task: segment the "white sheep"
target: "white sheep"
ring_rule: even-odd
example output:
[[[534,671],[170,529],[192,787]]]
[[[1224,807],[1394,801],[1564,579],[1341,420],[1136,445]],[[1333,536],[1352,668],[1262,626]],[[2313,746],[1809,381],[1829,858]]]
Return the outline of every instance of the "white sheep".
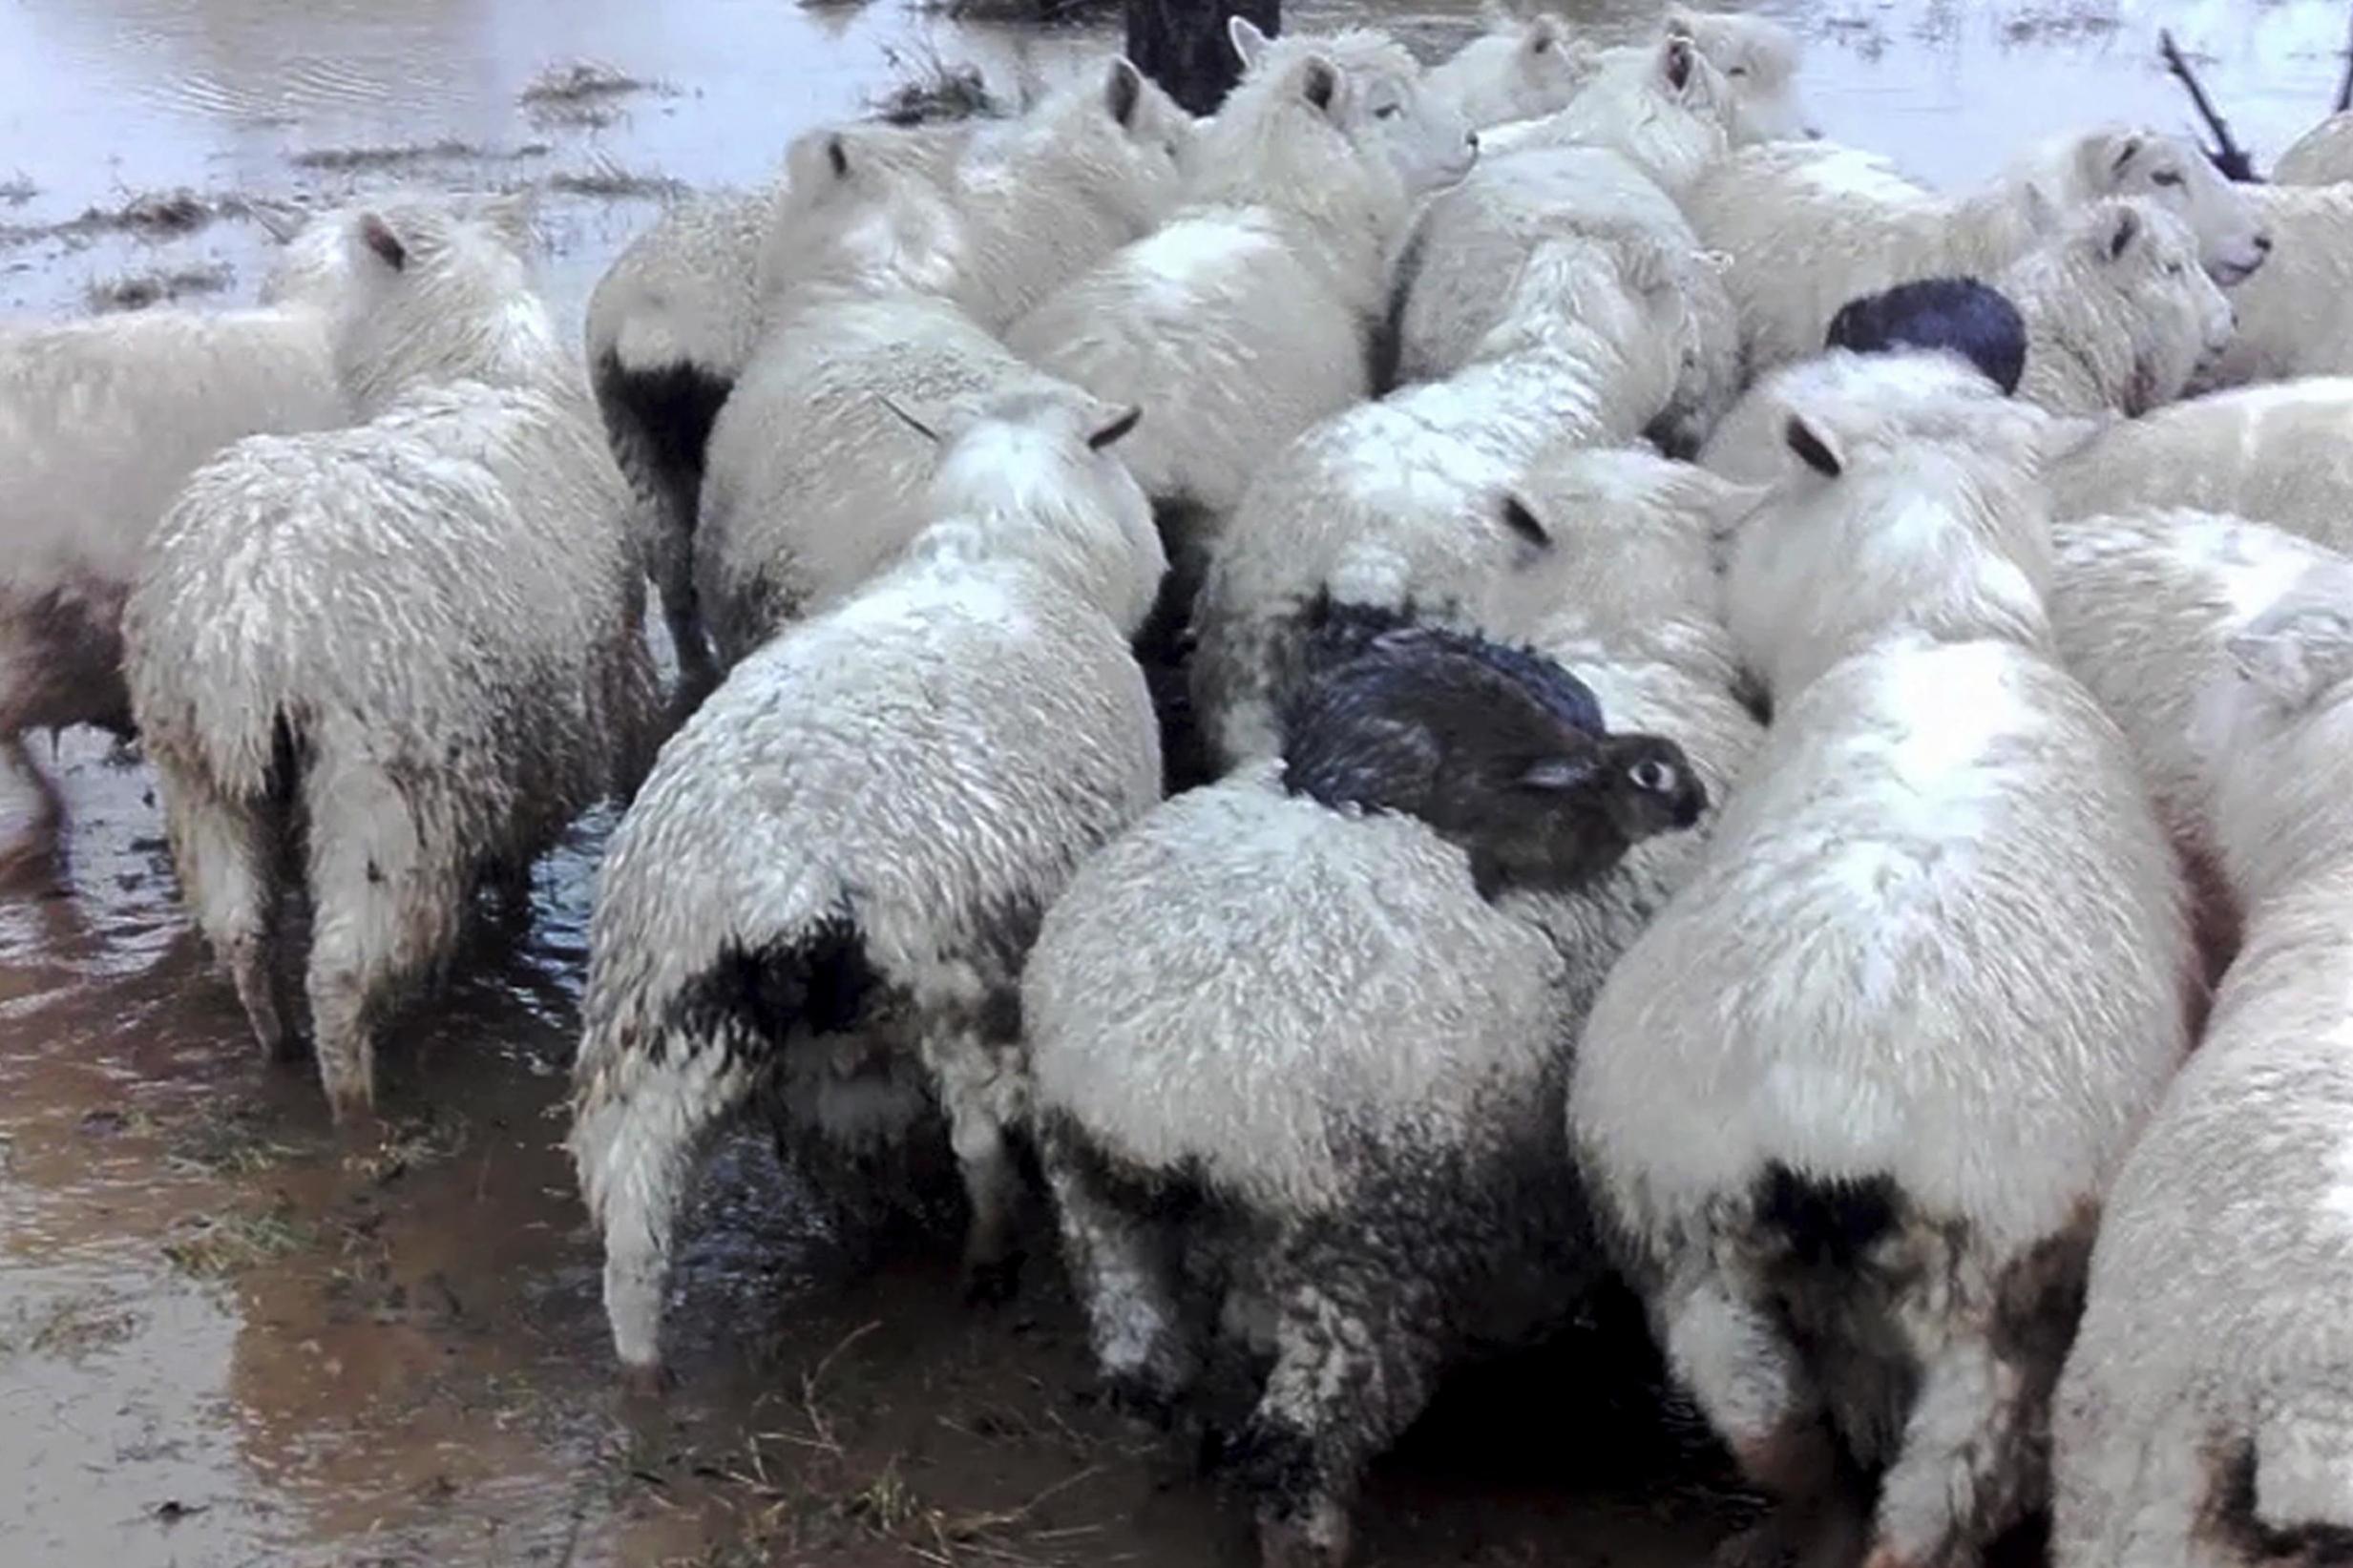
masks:
[[[2269,259],[2258,273],[2232,291],[2239,321],[2235,340],[2206,380],[2209,386],[2231,386],[2300,376],[2353,374],[2353,316],[2342,304],[2353,284],[2353,185],[2257,185],[2245,187],[2273,244]]]
[[[1932,193],[1906,179],[1882,157],[1834,145],[1787,142],[1739,149],[1706,171],[1683,196],[1684,207],[1702,241],[1732,258],[1726,280],[1739,311],[1748,369],[1753,376],[1818,351],[1832,317],[1845,302],[1909,280],[1944,275],[1993,276],[2022,257],[2072,210],[2111,196],[2144,196],[2190,223],[2207,271],[2227,286],[2260,267],[2269,243],[2248,196],[2216,174],[2197,150],[2183,139],[2128,127],[2109,127],[2079,134],[2030,151],[1986,185],[1958,199]]]
[[[1496,322],[1508,292],[1496,282],[1517,271],[1539,241],[1565,233],[1644,232],[1664,247],[1699,332],[1697,352],[1679,382],[1672,408],[1654,433],[1666,447],[1688,450],[1703,438],[1738,392],[1739,325],[1721,276],[1658,178],[1674,175],[1675,159],[1646,165],[1643,160],[1664,141],[1644,129],[1664,120],[1698,118],[1702,136],[1720,133],[1722,101],[1702,87],[1712,68],[1688,60],[1689,44],[1671,38],[1653,53],[1649,83],[1654,115],[1596,118],[1592,132],[1607,138],[1601,145],[1531,148],[1501,157],[1485,156],[1462,183],[1432,199],[1419,218],[1397,272],[1398,376],[1405,381],[1436,379],[1459,371]]]
[[[2066,667],[2094,694],[2132,744],[2159,812],[2188,866],[2209,978],[2217,978],[2235,942],[2239,911],[2220,877],[2214,826],[2216,811],[2193,736],[2200,694],[2232,670],[2228,648],[2255,618],[2291,588],[2334,583],[2353,604],[2353,570],[2342,555],[2266,525],[2206,512],[2161,507],[2132,513],[2066,520],[2054,524],[2055,573],[2048,606],[2056,646]]]
[[[1065,391],[1004,394],[965,412],[909,410],[946,445],[930,491],[933,520],[895,565],[828,614],[793,626],[742,662],[667,746],[612,840],[596,901],[570,1147],[605,1246],[605,1302],[619,1356],[635,1379],[656,1377],[676,1211],[706,1134],[755,1098],[780,1108],[779,1137],[796,1155],[850,1171],[828,1188],[851,1206],[883,1182],[874,1162],[906,1148],[935,1109],[943,1115],[972,1205],[967,1262],[975,1287],[1003,1279],[1018,1185],[1002,1135],[1023,1111],[1015,984],[1039,920],[1078,863],[1160,798],[1160,759],[1150,702],[1127,641],[1149,610],[1165,562],[1145,500],[1110,448],[1136,416]]]
[[[191,472],[237,440],[256,433],[318,429],[347,423],[356,413],[335,374],[329,336],[349,275],[321,259],[337,249],[358,214],[337,210],[307,223],[274,261],[256,308],[216,312],[163,307],[76,322],[0,325],[0,512],[10,523],[0,541],[0,742],[22,762],[19,738],[26,729],[95,722],[127,734],[132,721],[120,668],[120,611],[160,517]]]
[[[1274,747],[1276,715],[1309,625],[1326,600],[1418,610],[1477,624],[1482,597],[1500,579],[1536,565],[1553,547],[1546,531],[1508,496],[1541,452],[1558,441],[1607,446],[1632,439],[1666,405],[1691,335],[1662,250],[1645,236],[1615,240],[1572,236],[1542,245],[1528,259],[1479,358],[1450,380],[1409,386],[1379,402],[1360,405],[1307,431],[1263,470],[1222,534],[1194,606],[1193,703],[1216,753],[1228,765]]]
[[[2196,239],[2184,222],[2143,198],[2098,201],[2070,216],[2051,240],[2026,255],[1997,276],[1994,283],[2018,308],[2027,328],[2027,355],[2016,395],[2060,416],[2138,415],[2178,398],[2200,367],[2215,361],[2234,341],[2234,297],[2242,307],[2257,282],[2251,280],[2228,298],[2199,265]]]
[[[2345,1210],[2353,1150],[2353,949],[2344,916],[2353,906],[2353,844],[2342,809],[2353,727],[2353,649],[2341,565],[2318,593],[2294,585],[2229,640],[2231,661],[2200,704],[2227,871],[2248,910],[2246,943],[2224,979],[2206,1036],[2132,1152],[2109,1200],[2090,1270],[2084,1316],[2054,1402],[2052,1560],[2061,1568],[2126,1563],[2160,1568],[2353,1561],[2353,1325],[2343,1307],[2353,1284]]]
[[[2353,378],[2306,378],[2195,397],[2136,419],[2110,424],[2055,455],[2048,470],[2054,516],[2069,517],[2165,506],[2186,507],[2264,522],[2342,552],[2353,553]]]
[[[1575,97],[1554,114],[1496,128],[1481,137],[1483,155],[1494,158],[1544,149],[1603,147],[1621,153],[1670,196],[1679,198],[1703,173],[1728,156],[1734,106],[1728,80],[1686,34],[1670,31],[1650,46],[1626,52],[1598,70]]]
[[[1566,1108],[1594,1201],[1650,1306],[1667,1357],[1754,1484],[1782,1504],[1762,1533],[1809,1562],[1864,1559],[1873,1568],[1965,1561],[2041,1501],[2040,1440],[2103,1188],[2186,1048],[2187,934],[2172,854],[2122,739],[2085,691],[2044,656],[2037,582],[2047,573],[2031,418],[1981,379],[1974,409],[1953,391],[1909,408],[1865,397],[1797,409],[1788,425],[1792,469],[1737,533],[1726,587],[1733,627],[1750,665],[1768,674],[1775,722],[1717,820],[1702,867],[1613,969],[1587,1016]],[[1876,1520],[1865,1529],[1852,1477],[1879,1480]]]
[[[265,1049],[285,1050],[293,1022],[279,993],[288,858],[299,853],[313,921],[305,985],[320,1076],[339,1122],[373,1109],[373,1036],[396,988],[432,973],[452,953],[469,895],[486,876],[516,877],[578,811],[608,793],[627,794],[649,751],[658,711],[642,627],[644,554],[631,532],[628,493],[596,429],[587,392],[529,282],[522,210],[502,202],[471,217],[430,199],[377,203],[349,227],[356,299],[334,345],[340,377],[374,419],[351,429],[246,438],[197,471],[160,523],[124,613],[125,672],[134,714],[156,769],[181,887]]]
[[[2318,123],[2283,151],[2274,165],[2272,183],[2286,186],[2310,186],[2332,185],[2353,178],[2353,113],[2339,112]]]
[[[1608,959],[1552,924],[1563,909],[1609,902],[1620,946],[1642,912],[1613,869],[1629,843],[1694,822],[1705,801],[1677,747],[1651,735],[1600,735],[1589,692],[1526,654],[1409,624],[1374,631],[1291,711],[1282,755],[1170,800],[1083,866],[1046,918],[1022,984],[1040,1146],[1100,1369],[1116,1398],[1144,1413],[1175,1414],[1242,1364],[1255,1406],[1221,1446],[1256,1505],[1264,1563],[1334,1565],[1345,1559],[1358,1477],[1420,1411],[1448,1366],[1478,1348],[1535,1332],[1573,1311],[1600,1264],[1556,1111],[1578,1007]],[[1518,839],[1544,891],[1481,859]]]
[[[1494,15],[1487,30],[1465,42],[1454,54],[1428,69],[1425,90],[1456,105],[1476,130],[1545,115],[1562,108],[1581,90],[1599,64],[1599,50],[1573,36],[1563,17],[1548,11],[1526,16]]]
[[[1740,12],[1708,12],[1676,6],[1668,11],[1667,30],[1688,33],[1727,81],[1733,105],[1732,136],[1736,145],[1819,136],[1812,127],[1796,82],[1802,64],[1801,47],[1790,30],[1767,17]]]
[[[1155,410],[1123,453],[1155,504],[1184,503],[1218,518],[1231,512],[1250,479],[1299,430],[1368,395],[1370,332],[1386,314],[1391,250],[1402,240],[1415,200],[1468,173],[1478,144],[1460,112],[1424,89],[1414,58],[1384,34],[1361,31],[1268,40],[1245,19],[1233,18],[1230,38],[1247,64],[1243,79],[1200,136],[1187,202],[1163,228],[1077,279],[1011,327],[1005,341],[1020,356],[1105,398]],[[1203,540],[1179,536],[1170,543],[1180,572],[1195,572]]]

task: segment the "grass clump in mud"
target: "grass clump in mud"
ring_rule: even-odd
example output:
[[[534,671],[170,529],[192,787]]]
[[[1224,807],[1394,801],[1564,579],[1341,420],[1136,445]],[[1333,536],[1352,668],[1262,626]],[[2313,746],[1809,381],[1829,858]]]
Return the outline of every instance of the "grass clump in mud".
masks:
[[[76,1362],[127,1341],[137,1329],[141,1320],[113,1290],[95,1289],[57,1297],[36,1306],[20,1304],[0,1318],[0,1362],[30,1356]]]
[[[317,1158],[317,1145],[293,1142],[282,1137],[262,1106],[227,1100],[210,1100],[171,1129],[165,1151],[168,1162],[183,1171],[220,1178],[250,1177],[273,1171],[291,1163]]]
[[[445,1107],[437,1107],[422,1115],[387,1121],[375,1148],[346,1156],[345,1167],[378,1185],[386,1184],[409,1173],[445,1162],[463,1151],[471,1137],[471,1127],[464,1118]]]
[[[885,51],[886,63],[899,79],[893,87],[869,100],[872,115],[885,123],[902,127],[975,117],[1002,117],[1011,111],[989,90],[981,71],[968,63],[951,64],[929,48],[914,52]]]
[[[201,1280],[227,1280],[251,1268],[308,1248],[317,1239],[311,1227],[293,1215],[290,1205],[283,1202],[267,1211],[187,1214],[175,1223],[161,1245],[164,1256],[183,1272]]]
[[[554,149],[545,142],[531,142],[504,152],[456,138],[443,138],[436,141],[308,149],[290,155],[288,161],[300,169],[339,172],[372,172],[435,161],[462,161],[482,162],[514,161],[548,156]]]
[[[563,171],[551,176],[546,182],[549,189],[559,194],[595,199],[617,200],[670,200],[688,194],[689,187],[683,182],[665,176],[635,173],[624,169],[609,160],[602,160],[587,171]]]
[[[224,262],[212,262],[125,275],[94,281],[85,289],[85,304],[95,314],[141,309],[185,298],[217,294],[227,291],[235,282],[235,270]]]

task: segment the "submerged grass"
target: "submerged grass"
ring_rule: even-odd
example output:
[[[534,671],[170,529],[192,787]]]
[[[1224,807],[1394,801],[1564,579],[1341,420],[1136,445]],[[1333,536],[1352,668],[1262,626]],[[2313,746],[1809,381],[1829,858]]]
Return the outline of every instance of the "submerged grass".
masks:
[[[0,1318],[0,1363],[31,1355],[76,1362],[127,1341],[138,1328],[141,1319],[116,1293],[100,1287],[55,1298],[37,1306],[19,1305]]]
[[[290,1206],[283,1202],[268,1211],[187,1214],[175,1223],[162,1244],[163,1255],[181,1270],[200,1280],[226,1280],[263,1264],[304,1250],[316,1240],[312,1227],[293,1216]]]
[[[188,297],[222,293],[234,285],[236,271],[224,262],[208,262],[95,280],[84,290],[87,308],[96,313],[137,310]]]

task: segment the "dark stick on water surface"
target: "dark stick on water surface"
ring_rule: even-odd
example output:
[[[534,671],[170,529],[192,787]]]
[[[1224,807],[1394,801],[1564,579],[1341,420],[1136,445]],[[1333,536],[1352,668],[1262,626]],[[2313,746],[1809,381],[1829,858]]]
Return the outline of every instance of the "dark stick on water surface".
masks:
[[[2160,52],[2170,73],[2183,83],[2199,114],[2214,136],[2216,147],[2206,156],[2228,179],[2238,182],[2258,182],[2251,157],[2236,143],[2227,124],[2214,107],[2189,63],[2179,50],[2169,30],[2160,31]]]

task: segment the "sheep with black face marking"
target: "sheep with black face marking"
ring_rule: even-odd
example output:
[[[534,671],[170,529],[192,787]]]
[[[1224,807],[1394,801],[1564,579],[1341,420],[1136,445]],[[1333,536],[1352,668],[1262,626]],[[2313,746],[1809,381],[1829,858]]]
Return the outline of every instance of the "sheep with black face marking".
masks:
[[[1876,156],[1824,143],[1776,143],[1740,149],[1708,168],[1681,199],[1701,241],[1732,258],[1726,280],[1739,312],[1747,372],[1753,377],[1817,351],[1833,315],[1848,301],[1912,279],[1946,275],[1995,276],[2032,249],[2051,227],[2087,204],[2115,196],[2145,197],[2188,223],[2197,239],[2202,265],[2219,283],[2237,284],[2262,266],[2270,244],[2258,213],[2244,190],[2228,184],[2186,140],[2127,127],[2105,127],[2029,150],[1986,185],[1958,198],[1930,193]]]
[[[676,1213],[706,1135],[749,1104],[770,1109],[794,1154],[850,1170],[825,1186],[851,1206],[879,1183],[873,1168],[945,1126],[972,1207],[966,1264],[975,1287],[1005,1278],[1018,1184],[1004,1135],[1024,1110],[1015,985],[1038,921],[1079,862],[1159,800],[1160,767],[1154,716],[1128,641],[1149,610],[1165,563],[1146,502],[1112,449],[1137,417],[1066,390],[1005,394],[965,411],[914,412],[944,444],[930,491],[933,519],[897,564],[825,615],[793,626],[741,663],[671,742],[613,837],[596,905],[570,1146],[605,1247],[605,1303],[620,1362],[640,1380],[656,1375]]]
[[[1155,504],[1187,504],[1204,522],[1169,539],[1178,583],[1194,581],[1216,520],[1231,512],[1253,475],[1300,431],[1369,394],[1371,333],[1386,313],[1390,262],[1418,198],[1463,177],[1476,157],[1477,140],[1460,111],[1426,90],[1415,59],[1386,34],[1361,31],[1268,40],[1244,18],[1231,19],[1231,41],[1246,62],[1244,78],[1200,135],[1187,203],[1157,234],[1126,247],[1056,293],[1008,330],[1007,345],[1033,364],[1104,397],[1155,410],[1124,454]]]
[[[1588,145],[1536,147],[1503,156],[1487,155],[1460,185],[1433,199],[1420,217],[1398,265],[1396,284],[1398,372],[1401,381],[1435,380],[1460,371],[1498,322],[1510,291],[1497,282],[1517,273],[1539,244],[1565,235],[1646,233],[1663,251],[1695,324],[1695,350],[1679,378],[1672,404],[1651,433],[1666,447],[1687,451],[1702,440],[1738,392],[1738,322],[1720,276],[1662,183],[1680,178],[1677,148],[1685,137],[1658,135],[1657,125],[1689,122],[1702,145],[1722,147],[1723,99],[1708,86],[1713,74],[1684,39],[1671,37],[1651,53],[1643,113],[1630,115],[1612,97],[1611,112],[1591,116],[1581,133],[1598,139]]]
[[[1754,1483],[1779,1502],[1756,1547],[1813,1549],[1800,1558],[1894,1568],[1968,1561],[2044,1497],[2048,1401],[2070,1331],[2102,1193],[2187,1047],[2188,940],[2174,862],[2121,735],[2046,654],[2047,527],[2034,477],[2040,418],[1976,378],[1974,394],[1938,387],[1910,400],[1875,389],[1800,407],[1789,423],[1790,470],[1734,535],[1725,589],[1733,633],[1772,696],[1775,722],[1715,825],[1702,867],[1614,968],[1588,1014],[1566,1105],[1594,1201],[1650,1306],[1666,1356]],[[1878,1478],[1876,1516],[1866,1525],[1855,1478]]]
[[[657,711],[642,622],[643,562],[625,486],[598,434],[585,387],[530,284],[523,214],[505,203],[470,217],[433,199],[379,203],[351,225],[353,304],[337,330],[337,371],[372,421],[346,430],[246,438],[195,473],[163,521],[124,615],[130,704],[158,774],[177,868],[200,930],[227,969],[261,1043],[282,1051],[291,1038],[288,999],[279,994],[287,861],[298,853],[313,919],[305,986],[318,1068],[337,1119],[368,1114],[375,1100],[374,1035],[398,990],[437,971],[452,952],[470,894],[489,876],[516,877],[578,812],[606,794],[627,795],[650,752]]]
[[[2316,377],[2195,397],[2136,419],[2113,423],[2057,451],[2049,468],[2054,515],[2064,518],[2166,506],[2187,507],[2267,523],[2338,551],[2353,552],[2353,378]]]
[[[1287,717],[1282,756],[1167,802],[1085,865],[1047,915],[1022,985],[1040,1148],[1100,1369],[1118,1399],[1144,1411],[1194,1413],[1233,1367],[1269,1361],[1237,1425],[1203,1411],[1253,1497],[1269,1568],[1339,1563],[1362,1471],[1418,1415],[1443,1370],[1467,1353],[1559,1321],[1600,1272],[1557,1110],[1578,1003],[1570,960],[1547,930],[1546,905],[1587,896],[1633,843],[1695,822],[1705,798],[1671,741],[1603,732],[1590,692],[1548,661],[1457,634],[1395,623],[1356,635]]]
[[[2353,777],[2353,631],[2342,565],[2290,587],[2228,640],[2229,661],[2201,700],[2198,725],[2227,878],[2247,907],[2246,942],[2223,981],[2206,1036],[2133,1149],[2110,1199],[2090,1269],[2085,1314],[2054,1403],[2052,1560],[2060,1568],[2207,1568],[2353,1562],[2353,1247],[2347,1244],[2347,1192],[2353,1165],[2353,838],[2342,805]]]
[[[121,674],[120,612],[158,521],[191,472],[242,436],[330,428],[365,415],[339,383],[331,350],[335,316],[348,291],[349,274],[332,261],[358,214],[341,210],[314,219],[286,240],[252,309],[212,312],[163,307],[76,322],[0,325],[0,745],[17,757],[23,730],[90,722],[128,734],[132,721]]]
[[[1274,749],[1276,710],[1295,666],[1306,623],[1323,598],[1474,619],[1485,588],[1548,549],[1546,532],[1506,496],[1539,455],[1554,443],[1614,444],[1632,439],[1663,408],[1684,361],[1691,331],[1661,249],[1645,236],[1617,240],[1570,235],[1535,250],[1478,359],[1450,380],[1406,387],[1381,402],[1361,405],[1306,432],[1258,476],[1223,535],[1195,604],[1192,696],[1215,753],[1227,765]]]

